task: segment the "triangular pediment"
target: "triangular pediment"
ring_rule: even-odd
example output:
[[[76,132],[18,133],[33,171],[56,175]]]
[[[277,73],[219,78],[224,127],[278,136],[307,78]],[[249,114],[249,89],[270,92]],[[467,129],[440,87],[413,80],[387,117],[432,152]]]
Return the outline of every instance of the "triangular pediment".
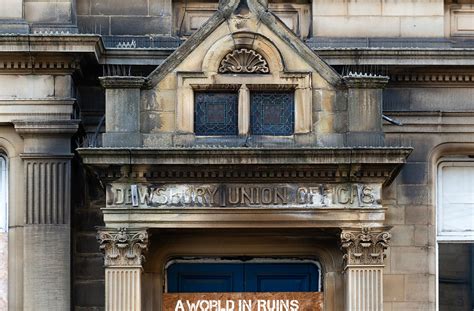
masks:
[[[287,71],[316,72],[329,86],[335,86],[341,84],[341,76],[315,53],[275,15],[267,9],[267,5],[256,0],[223,0],[219,5],[218,9],[202,27],[191,36],[166,59],[164,63],[155,69],[148,77],[149,87],[154,87],[170,73],[176,70],[180,71],[179,67],[184,61],[200,62],[206,62],[203,55],[209,50],[224,50],[217,46],[211,46],[208,42],[217,42],[222,38],[230,38],[234,46],[230,49],[229,53],[249,47],[249,40],[257,41],[259,37],[269,41],[279,55],[281,50],[286,50],[286,58],[282,57],[280,61],[281,65],[279,69],[283,72]],[[298,69],[290,68],[289,63],[298,63],[303,64]],[[205,71],[200,68],[193,71],[201,72]],[[196,53],[201,48],[201,53]],[[229,50],[228,44],[225,48]],[[215,55],[220,54],[215,51]]]

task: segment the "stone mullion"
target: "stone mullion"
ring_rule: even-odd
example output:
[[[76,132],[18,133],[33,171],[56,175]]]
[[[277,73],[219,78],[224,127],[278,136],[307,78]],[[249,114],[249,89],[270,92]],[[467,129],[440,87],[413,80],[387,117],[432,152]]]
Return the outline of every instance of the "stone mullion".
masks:
[[[391,236],[388,232],[372,229],[366,227],[359,230],[355,229],[343,230],[341,237],[342,250],[344,251],[344,258],[345,266],[344,270],[345,288],[346,299],[345,300],[345,311],[383,311],[383,278],[384,260],[385,256],[384,251],[387,247]]]
[[[135,230],[124,228],[118,229],[105,229],[99,230],[97,237],[102,251],[104,252],[105,275],[105,307],[107,311],[141,311],[141,287],[142,265],[144,258],[143,253],[147,250],[148,244],[148,235],[146,230]]]

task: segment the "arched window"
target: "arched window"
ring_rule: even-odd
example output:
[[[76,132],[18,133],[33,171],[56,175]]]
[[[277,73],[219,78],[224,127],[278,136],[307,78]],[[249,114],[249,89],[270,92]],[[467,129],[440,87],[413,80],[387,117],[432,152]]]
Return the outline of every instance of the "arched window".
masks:
[[[7,171],[7,161],[6,156],[0,153],[0,232],[6,232],[8,229],[8,211],[7,207],[8,199],[8,187],[7,182],[8,184]]]

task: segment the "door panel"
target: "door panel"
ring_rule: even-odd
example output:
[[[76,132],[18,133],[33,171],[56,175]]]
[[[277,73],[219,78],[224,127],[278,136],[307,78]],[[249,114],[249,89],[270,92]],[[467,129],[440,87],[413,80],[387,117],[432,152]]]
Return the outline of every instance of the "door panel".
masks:
[[[217,292],[310,292],[319,290],[319,269],[315,264],[309,263],[175,263],[170,266],[167,271],[168,287],[168,293]]]
[[[275,264],[246,264],[244,269],[245,273],[246,291],[251,292],[301,292],[318,291],[318,270],[316,265],[308,263],[299,263],[295,264],[289,263]]]
[[[222,264],[200,263],[179,263],[171,265],[168,269],[168,293],[186,292],[190,293],[195,292],[243,292],[244,276],[243,265],[239,264]]]

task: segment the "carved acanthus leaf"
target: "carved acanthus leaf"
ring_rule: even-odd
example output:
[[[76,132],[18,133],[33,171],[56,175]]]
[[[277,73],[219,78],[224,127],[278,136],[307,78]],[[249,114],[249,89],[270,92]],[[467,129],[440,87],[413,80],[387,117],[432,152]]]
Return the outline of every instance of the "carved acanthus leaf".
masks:
[[[219,73],[268,73],[269,71],[267,62],[262,55],[258,53],[253,50],[243,48],[241,49],[237,49],[227,54],[221,62],[219,69]]]
[[[391,235],[387,232],[374,232],[371,228],[365,227],[358,231],[343,231],[341,234],[341,248],[345,254],[343,256],[346,266],[355,265],[382,265],[385,257],[384,250],[388,248]]]
[[[141,266],[144,261],[143,253],[147,250],[148,244],[148,233],[144,230],[130,230],[126,228],[121,228],[114,230],[99,230],[97,237],[100,245],[100,249],[104,252],[104,262],[105,266]]]

